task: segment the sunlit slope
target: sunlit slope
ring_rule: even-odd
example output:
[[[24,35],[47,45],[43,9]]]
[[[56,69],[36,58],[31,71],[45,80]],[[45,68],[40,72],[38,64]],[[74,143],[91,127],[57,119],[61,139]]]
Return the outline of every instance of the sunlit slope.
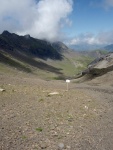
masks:
[[[21,54],[21,55],[17,56],[20,58],[21,56],[21,59],[17,59],[13,57],[9,54],[5,52],[1,51],[0,54],[0,72],[10,73],[15,71],[19,71],[22,72],[35,74],[39,77],[44,78],[48,78],[52,79],[62,77],[72,77],[87,67],[87,63],[88,65],[90,61],[91,63],[92,58],[87,56],[81,55],[75,52],[69,51],[65,53],[63,53],[63,59],[61,60],[56,60],[48,59],[46,60],[35,57],[35,58],[29,56],[25,56]]]

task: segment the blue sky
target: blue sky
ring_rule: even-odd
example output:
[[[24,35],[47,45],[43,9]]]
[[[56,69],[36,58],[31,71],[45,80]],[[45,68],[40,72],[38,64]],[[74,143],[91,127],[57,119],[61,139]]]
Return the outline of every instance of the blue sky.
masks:
[[[90,44],[105,45],[113,43],[113,0],[18,0],[0,0],[0,34],[1,32],[2,34],[3,30],[8,30],[10,32],[14,32],[22,35],[27,34],[29,34],[34,37],[41,39],[46,39],[50,41],[55,41],[59,40],[65,42],[69,45],[86,44]]]
[[[69,42],[73,41],[72,44],[74,44],[87,43],[87,42],[86,38],[90,36],[90,38],[94,38],[92,44],[109,44],[113,43],[113,0],[75,0],[73,6],[73,11],[70,16],[71,21],[72,19],[72,24],[70,28],[68,28],[64,29],[70,37],[73,39]],[[77,41],[76,39],[78,39],[78,43]],[[74,41],[75,38],[75,43]],[[99,40],[100,38],[100,42]],[[103,37],[104,36],[106,37]]]
[[[100,2],[99,4],[99,0],[92,4],[91,5],[92,0],[77,0],[74,2],[73,11],[71,17],[72,21],[73,19],[72,29],[71,29],[72,31],[75,30],[77,34],[85,32],[92,32],[97,34],[98,32],[103,31],[112,30],[113,28],[113,8],[109,7],[111,8],[106,9],[103,7],[102,6]]]

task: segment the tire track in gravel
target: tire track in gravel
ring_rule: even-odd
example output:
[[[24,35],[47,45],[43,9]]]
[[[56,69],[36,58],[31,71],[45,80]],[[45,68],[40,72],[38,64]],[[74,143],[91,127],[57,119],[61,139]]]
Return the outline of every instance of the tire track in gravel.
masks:
[[[75,88],[82,89],[86,89],[99,92],[110,94],[113,94],[113,90],[109,89],[104,89],[96,87],[98,88],[95,88],[90,86],[88,87],[77,87]]]

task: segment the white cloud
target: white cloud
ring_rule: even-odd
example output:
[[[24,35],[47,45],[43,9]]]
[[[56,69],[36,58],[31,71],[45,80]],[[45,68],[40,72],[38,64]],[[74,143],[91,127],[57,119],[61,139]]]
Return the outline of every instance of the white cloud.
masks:
[[[88,45],[86,44],[91,45],[96,45],[94,44],[98,45],[102,45],[113,44],[113,30],[111,31],[101,32],[96,35],[89,33],[81,34],[77,36],[76,37],[71,39],[70,42],[66,43],[69,45],[79,45],[84,44]]]
[[[36,0],[9,0],[0,0],[0,23],[1,29],[0,27],[0,32],[3,32],[3,30],[9,30],[10,32],[14,32],[22,34],[29,34],[32,36],[39,38],[44,38],[50,40],[55,40],[62,36],[62,31],[61,33],[62,26],[69,25],[71,25],[71,21],[69,20],[68,16],[72,11],[73,0],[40,0],[36,2]]]
[[[105,8],[107,9],[111,7],[113,7],[113,0],[104,0],[104,2],[103,3]]]
[[[107,10],[113,7],[113,0],[103,0],[97,1],[91,0],[93,1],[90,1],[89,5],[92,7],[105,8],[103,9]]]
[[[97,37],[99,42],[103,44],[103,43],[106,44],[113,44],[113,30],[110,31],[102,32],[99,33]]]
[[[69,44],[72,45],[86,44],[91,44],[89,45],[95,44],[99,44],[99,42],[96,38],[94,34],[88,33],[84,33],[86,34],[81,34],[71,40]]]

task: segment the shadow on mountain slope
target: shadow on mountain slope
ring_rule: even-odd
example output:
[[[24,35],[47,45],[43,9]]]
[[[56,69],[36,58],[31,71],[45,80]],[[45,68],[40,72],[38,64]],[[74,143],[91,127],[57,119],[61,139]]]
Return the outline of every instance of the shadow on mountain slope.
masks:
[[[12,67],[14,67],[18,69],[18,70],[22,70],[28,73],[29,72],[31,72],[31,69],[28,68],[18,62],[17,62],[14,60],[13,60],[10,58],[0,53],[0,62],[1,62]]]
[[[59,75],[62,75],[61,71],[60,73],[61,69],[56,68],[43,62],[34,60],[35,59],[31,56],[32,57],[29,57],[18,52],[14,53],[15,52],[9,54],[14,58],[19,61],[27,64],[31,66],[31,67],[35,67],[41,69],[41,70],[50,72],[55,73]],[[11,59],[11,58],[4,55],[5,54],[0,53],[0,61],[5,64],[9,64],[9,65],[14,67],[20,70],[22,70],[26,72],[32,72],[32,69],[31,69],[27,67],[26,67],[18,62],[15,62],[17,61]]]
[[[51,43],[43,40],[36,39],[30,36],[31,35],[20,36],[14,33],[11,33],[7,31],[5,31],[1,34],[0,35],[0,48],[9,53],[13,51],[14,52],[15,50],[19,50],[21,52],[26,54],[26,55],[30,54],[35,56],[33,57],[37,57],[42,59],[46,59],[50,58],[48,59],[58,60],[62,60],[62,54],[57,50],[53,47]]]
[[[101,76],[109,72],[113,71],[113,64],[112,66],[108,66],[110,67],[100,69],[94,68],[90,70],[90,75],[91,73],[92,77],[96,77]]]

